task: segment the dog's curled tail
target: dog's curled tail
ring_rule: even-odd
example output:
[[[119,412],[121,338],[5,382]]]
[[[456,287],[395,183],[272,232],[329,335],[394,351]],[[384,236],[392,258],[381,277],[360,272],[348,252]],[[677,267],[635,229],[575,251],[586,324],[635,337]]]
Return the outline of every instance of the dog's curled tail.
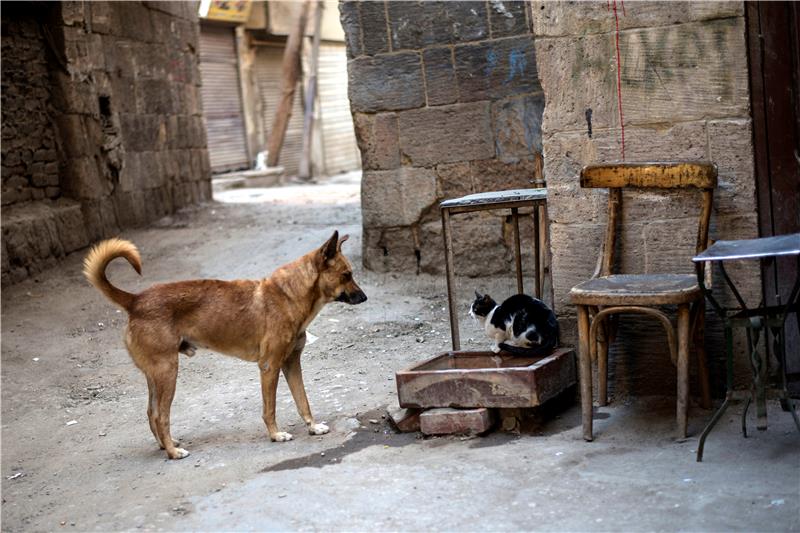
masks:
[[[141,260],[138,250],[131,242],[116,238],[112,238],[99,243],[93,247],[85,259],[83,272],[89,282],[93,285],[112,301],[126,310],[130,308],[135,296],[112,285],[107,278],[105,272],[107,265],[114,259],[118,257],[124,257],[141,276]]]

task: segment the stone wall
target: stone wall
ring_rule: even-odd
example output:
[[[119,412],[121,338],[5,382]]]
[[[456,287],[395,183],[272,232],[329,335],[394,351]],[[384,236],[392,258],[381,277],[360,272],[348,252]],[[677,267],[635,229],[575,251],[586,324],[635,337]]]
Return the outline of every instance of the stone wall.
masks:
[[[339,5],[348,49],[349,94],[363,169],[362,198],[365,267],[380,271],[394,270],[443,272],[443,254],[439,201],[475,192],[535,186],[542,183],[540,124],[544,101],[538,78],[527,2],[405,2],[344,2]],[[454,219],[456,269],[460,274],[477,275],[509,272],[513,269],[512,232],[505,213],[479,213]],[[530,233],[530,216],[521,229]]]
[[[604,190],[581,190],[578,173],[583,165],[623,159],[619,100],[624,118],[625,160],[711,160],[719,166],[719,185],[715,193],[711,232],[713,240],[757,237],[757,223],[743,4],[739,2],[627,2],[609,2],[535,2],[531,3],[538,72],[546,98],[542,129],[550,222],[554,298],[566,343],[576,344],[575,310],[568,300],[571,287],[592,275],[606,220],[607,196]],[[628,272],[690,272],[700,200],[692,192],[669,193],[665,198],[650,191],[624,195],[623,239],[618,268]],[[612,354],[612,380],[621,392],[674,394],[674,369],[670,364],[660,326],[645,318],[624,317]],[[721,325],[710,312],[706,343],[713,360],[712,376],[717,386],[723,384]],[[760,295],[759,273],[752,263],[735,269],[734,275],[744,280],[745,295],[758,302]],[[615,6],[619,25],[621,95],[617,90],[617,68]],[[718,275],[716,285],[722,299],[726,298]]]
[[[188,204],[211,199],[210,174],[199,89],[197,16],[193,2],[80,2],[46,3],[20,2],[4,6],[2,17],[2,283],[16,282],[56,262],[62,256],[130,226],[141,224],[171,213]]]

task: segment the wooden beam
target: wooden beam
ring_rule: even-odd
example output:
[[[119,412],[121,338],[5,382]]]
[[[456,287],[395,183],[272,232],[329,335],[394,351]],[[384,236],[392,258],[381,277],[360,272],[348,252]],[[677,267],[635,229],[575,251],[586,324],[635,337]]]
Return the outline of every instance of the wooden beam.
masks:
[[[301,64],[301,57],[302,43],[306,25],[308,10],[311,0],[304,0],[296,24],[288,38],[282,61],[281,78],[281,95],[269,134],[267,145],[268,154],[267,165],[271,167],[278,165],[280,154],[291,113],[295,90],[302,71]]]
[[[318,64],[320,41],[322,15],[324,7],[322,0],[317,0],[314,16],[314,31],[309,69],[309,76],[305,96],[304,122],[302,150],[298,173],[299,179],[308,180],[311,176],[311,148],[313,136],[314,118],[314,104],[316,97],[317,90]]]

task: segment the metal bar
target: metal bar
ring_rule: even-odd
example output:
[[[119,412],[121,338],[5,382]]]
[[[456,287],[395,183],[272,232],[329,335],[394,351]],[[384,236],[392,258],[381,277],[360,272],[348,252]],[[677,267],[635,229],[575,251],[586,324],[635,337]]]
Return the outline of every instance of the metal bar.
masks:
[[[534,207],[533,215],[534,229],[534,253],[535,275],[535,297],[541,300],[543,291],[541,274],[542,268],[541,240],[540,235],[540,216],[542,212],[542,205],[538,205]]]
[[[743,299],[728,275],[724,267],[724,262],[720,261],[719,266],[724,279],[728,285],[742,309],[748,309]]]
[[[700,437],[698,447],[696,459],[697,462],[702,462],[705,440],[709,434],[726,410],[729,405],[731,397],[730,398],[730,391],[726,396],[726,398],[723,403],[713,416],[703,431]]]
[[[524,294],[522,275],[521,254],[520,243],[519,220],[518,208],[511,208],[514,231],[515,263],[516,268],[517,286],[518,294]]]
[[[449,209],[442,209],[442,217],[443,233],[445,249],[445,260],[448,296],[448,301],[450,318],[451,334],[453,350],[460,350],[460,344],[458,318],[456,314],[454,268],[454,263]]]

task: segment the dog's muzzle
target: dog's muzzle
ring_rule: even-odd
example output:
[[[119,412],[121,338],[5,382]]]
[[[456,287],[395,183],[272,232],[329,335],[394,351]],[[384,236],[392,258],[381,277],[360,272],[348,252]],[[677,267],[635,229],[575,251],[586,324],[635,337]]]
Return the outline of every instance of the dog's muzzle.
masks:
[[[354,305],[362,303],[366,301],[367,297],[364,292],[359,290],[359,291],[353,293],[349,293],[343,292],[337,297],[335,301],[349,304]]]

